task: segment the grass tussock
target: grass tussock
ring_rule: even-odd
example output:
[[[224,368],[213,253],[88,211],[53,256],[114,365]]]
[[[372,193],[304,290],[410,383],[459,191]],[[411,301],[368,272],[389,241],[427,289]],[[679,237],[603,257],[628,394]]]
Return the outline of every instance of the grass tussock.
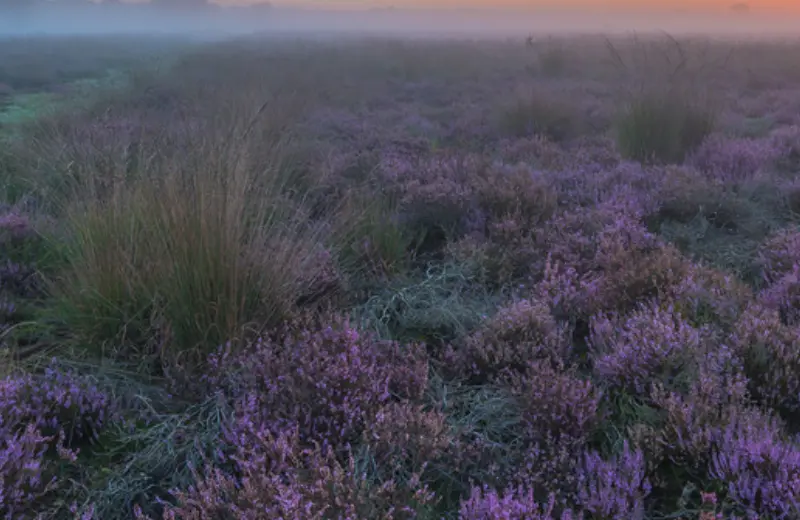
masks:
[[[617,123],[617,144],[624,157],[642,162],[673,163],[681,163],[686,156],[699,147],[714,129],[716,114],[706,106],[690,98],[674,93],[663,95],[648,93],[634,98],[622,112]]]
[[[269,125],[278,112],[262,108],[250,125],[262,125],[257,133],[242,135],[235,126],[226,132],[200,134],[204,140],[195,155],[158,161],[155,165],[109,183],[101,169],[87,170],[73,184],[74,194],[65,206],[69,267],[55,284],[59,300],[58,316],[80,341],[90,345],[130,344],[140,345],[160,339],[147,347],[173,353],[211,347],[243,334],[249,326],[274,324],[286,317],[312,280],[307,270],[318,248],[315,226],[303,220],[302,202],[288,200],[283,195],[280,173],[282,144]],[[259,151],[254,162],[252,150]]]

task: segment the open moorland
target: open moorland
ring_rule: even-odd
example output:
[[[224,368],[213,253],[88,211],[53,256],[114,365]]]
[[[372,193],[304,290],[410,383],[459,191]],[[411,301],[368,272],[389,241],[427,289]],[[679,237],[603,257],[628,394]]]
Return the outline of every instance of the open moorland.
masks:
[[[660,35],[488,41],[359,40],[267,41],[254,37],[207,44],[164,39],[74,38],[0,40],[0,512],[2,518],[375,520],[382,519],[538,520],[800,519],[800,42],[682,38]]]

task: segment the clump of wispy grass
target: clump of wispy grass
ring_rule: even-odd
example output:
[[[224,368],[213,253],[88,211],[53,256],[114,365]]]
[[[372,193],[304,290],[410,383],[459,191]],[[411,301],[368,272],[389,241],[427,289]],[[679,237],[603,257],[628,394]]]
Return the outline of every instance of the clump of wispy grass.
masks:
[[[156,140],[149,144],[158,159],[140,163],[138,167],[123,173],[105,170],[102,165],[85,165],[80,176],[71,178],[70,195],[62,209],[67,232],[66,269],[55,283],[56,315],[83,344],[101,347],[108,344],[146,346],[150,354],[172,355],[198,353],[244,333],[249,326],[271,326],[287,316],[298,297],[313,278],[308,271],[318,245],[315,226],[305,221],[301,201],[291,200],[282,187],[283,125],[288,124],[281,102],[253,106],[248,113],[246,94],[233,93],[233,101],[209,100],[216,104],[215,126],[182,121],[182,127],[170,129],[174,134],[188,133],[195,143],[195,149],[161,151]]]
[[[688,154],[698,148],[714,128],[716,115],[713,111],[688,97],[677,93],[662,95],[651,93],[636,95],[622,111],[617,123],[617,143],[622,154],[627,158],[643,162],[674,163],[681,163]]]

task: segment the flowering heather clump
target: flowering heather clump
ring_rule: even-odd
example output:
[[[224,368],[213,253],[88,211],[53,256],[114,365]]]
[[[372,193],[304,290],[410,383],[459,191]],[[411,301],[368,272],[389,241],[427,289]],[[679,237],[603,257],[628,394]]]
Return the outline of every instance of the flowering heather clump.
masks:
[[[764,278],[769,281],[775,281],[782,276],[792,272],[796,263],[800,263],[800,232],[788,229],[779,232],[767,239],[760,248],[759,255],[759,262]]]
[[[11,375],[0,381],[0,514],[5,518],[25,518],[35,504],[41,505],[43,498],[56,489],[59,484],[49,461],[49,454],[56,454],[62,459],[75,463],[78,452],[68,448],[79,440],[95,437],[101,428],[114,418],[114,410],[109,397],[96,388],[90,379],[60,369],[52,364],[42,375]]]
[[[757,304],[752,304],[745,312],[734,330],[731,340],[735,351],[744,361],[745,373],[749,379],[749,388],[754,399],[766,405],[782,411],[793,412],[800,411],[800,331],[797,326],[788,326],[783,323],[777,311],[767,309]]]
[[[523,279],[538,271],[544,258],[541,247],[536,243],[535,235],[540,224],[550,218],[556,206],[555,192],[547,175],[521,164],[514,167],[502,164],[494,164],[471,171],[465,182],[469,186],[470,198],[468,206],[460,214],[459,228],[462,233],[469,234],[469,239],[483,241],[481,264],[489,282],[498,287]],[[429,211],[435,210],[436,205],[425,204]]]
[[[558,189],[559,203],[564,207],[579,206],[591,207],[595,205],[624,206],[644,212],[654,206],[653,195],[663,181],[663,175],[653,169],[634,162],[621,162],[617,163],[607,160],[613,163],[605,166],[601,163],[581,161],[556,175],[554,181]]]
[[[504,162],[510,164],[517,164],[522,163],[548,170],[560,170],[566,167],[570,158],[564,149],[544,136],[536,135],[529,137],[501,141],[498,145],[498,156]]]
[[[78,440],[94,439],[105,425],[115,419],[117,413],[114,403],[108,395],[96,386],[92,379],[60,368],[54,362],[40,375],[11,375],[0,381],[0,412],[6,431],[18,432],[31,424],[47,435],[56,435],[63,433],[67,443],[71,444]]]
[[[495,221],[501,221],[511,215],[519,219],[524,226],[536,226],[550,218],[556,208],[556,194],[547,175],[522,164],[511,166],[503,164],[495,164],[471,179],[476,198],[477,205],[482,209]]]
[[[499,219],[493,220],[483,212],[479,212],[477,216],[484,222],[482,234],[487,238],[467,237],[473,243],[482,244],[480,257],[480,264],[487,277],[488,281],[497,289],[506,287],[510,284],[516,284],[537,273],[544,258],[542,250],[536,242],[535,234],[536,228],[528,226],[520,214],[507,215]]]
[[[34,424],[28,424],[22,431],[12,432],[8,430],[0,416],[0,514],[4,518],[25,518],[29,508],[52,488],[56,482],[47,477],[47,463],[44,459],[52,438],[42,436]]]
[[[660,381],[670,385],[678,384],[678,378],[687,376],[686,370],[691,368],[695,359],[700,353],[703,341],[701,331],[691,326],[670,308],[663,309],[655,305],[642,307],[623,320],[615,316],[596,316],[591,322],[590,345],[594,358],[594,372],[614,386],[627,389],[639,395],[645,395],[653,382]]]
[[[35,270],[31,267],[13,261],[0,253],[0,308],[4,299],[8,300],[11,296],[22,297],[34,297],[38,292],[38,281]],[[0,210],[0,251],[11,251],[14,246],[22,244],[34,234],[29,220],[26,216],[16,212],[3,213]],[[0,324],[2,324],[2,309],[0,309]]]
[[[583,453],[585,441],[567,434],[551,433],[541,430],[526,433],[535,433],[536,438],[524,438],[522,458],[511,467],[507,467],[499,473],[503,481],[537,490],[537,494],[554,494],[559,507],[569,507],[577,502]]]
[[[576,317],[590,316],[596,308],[600,307],[599,300],[601,281],[589,274],[579,275],[575,268],[554,262],[548,257],[544,267],[544,274],[542,280],[534,287],[533,292],[541,301],[546,302],[554,316],[561,320],[566,320]]]
[[[721,182],[729,185],[749,181],[759,174],[763,168],[772,165],[779,155],[779,151],[771,140],[742,138],[732,139],[716,135],[707,139],[689,158],[689,162],[699,170],[705,173],[715,182]]]
[[[237,403],[241,413],[246,413],[254,421],[265,424],[270,431],[281,431],[286,428],[298,427],[300,441],[307,444],[318,442],[325,446],[339,447],[357,440],[381,410],[395,399],[419,400],[427,384],[427,359],[423,347],[415,345],[405,346],[390,342],[383,342],[357,330],[345,320],[337,318],[328,324],[302,323],[295,329],[288,329],[274,338],[262,338],[239,353],[224,352],[211,358],[211,383],[222,387]]]
[[[460,356],[460,363],[464,372],[480,379],[492,378],[505,370],[525,371],[529,362],[538,359],[546,359],[557,362],[565,360],[569,355],[570,347],[568,331],[565,326],[556,322],[547,305],[535,300],[519,300],[501,309],[477,331],[467,338]]]
[[[550,435],[559,435],[564,438],[572,437],[577,444],[586,440],[601,419],[599,412],[601,394],[590,381],[582,380],[574,373],[554,369],[551,362],[531,362],[523,373],[509,373],[507,382],[513,393],[521,403],[523,420],[530,437],[539,440]]]
[[[666,244],[655,235],[647,231],[639,218],[620,215],[597,236],[597,249],[595,259],[596,267],[606,278],[603,289],[609,293],[610,302],[617,301],[631,303],[651,295],[667,296],[682,279],[688,265],[676,249]]]
[[[653,403],[665,412],[665,421],[657,440],[662,452],[672,463],[697,469],[704,468],[707,463],[712,445],[721,428],[730,421],[737,412],[748,404],[747,380],[743,373],[742,362],[729,348],[722,346],[718,349],[707,353],[700,363],[699,374],[686,394],[665,391],[663,386],[657,386],[651,396]]]
[[[373,484],[356,463],[351,454],[343,465],[329,450],[302,448],[297,430],[289,430],[274,434],[262,425],[256,425],[241,416],[233,426],[237,442],[232,460],[236,468],[237,477],[213,467],[203,475],[198,474],[196,485],[185,491],[173,491],[177,506],[167,506],[163,516],[164,520],[219,518],[236,518],[256,520],[267,518],[283,518],[321,520],[329,518],[397,520],[414,519],[417,513],[408,503],[422,508],[433,502],[435,497],[413,475],[402,485],[389,481]],[[144,518],[141,512],[137,512],[137,518]]]
[[[402,403],[391,403],[378,413],[373,423],[369,425],[365,434],[365,442],[380,469],[394,475],[410,474],[422,470],[430,464],[442,461],[447,456],[458,450],[455,439],[450,435],[450,429],[443,414],[437,411],[427,411],[421,406]]]
[[[448,231],[461,225],[472,205],[474,190],[470,183],[471,177],[478,177],[481,164],[477,159],[469,156],[462,157],[458,156],[453,157],[445,156],[418,163],[405,162],[401,165],[393,164],[383,166],[392,169],[382,174],[391,179],[390,184],[398,184],[401,211],[407,224],[413,228],[429,229],[435,226],[443,228]]]
[[[684,278],[675,290],[674,301],[675,310],[696,327],[706,325],[727,328],[733,326],[752,297],[752,290],[742,282],[728,274],[698,265],[691,265]]]
[[[628,213],[629,209],[604,206],[601,210],[582,210],[563,214],[552,221],[544,232],[544,245],[553,264],[562,265],[569,272],[574,270],[572,278],[577,277],[578,285],[591,290],[591,294],[579,294],[585,304],[593,304],[594,308],[582,309],[590,314],[605,310],[625,310],[644,298],[656,296],[667,297],[673,292],[682,279],[688,265],[677,250],[646,230],[638,215]],[[576,291],[581,288],[571,284]]]
[[[645,462],[642,452],[630,449],[626,441],[622,452],[617,458],[607,461],[594,452],[587,453],[580,474],[579,501],[582,507],[594,517],[606,520],[640,520],[644,518],[644,500],[650,493],[651,487],[645,475]]]
[[[574,269],[581,275],[591,271],[594,266],[594,258],[596,254],[598,236],[607,225],[611,225],[618,216],[617,208],[612,208],[604,205],[591,208],[577,208],[561,212],[544,226],[541,233],[541,247],[550,255],[553,262],[559,263]]]
[[[555,192],[546,174],[534,171],[524,165],[513,167],[496,163],[470,179],[473,195],[470,210],[463,215],[461,226],[463,231],[470,234],[470,239],[484,242],[480,262],[489,282],[498,288],[521,281],[533,275],[538,275],[544,259],[544,250],[537,242],[538,227],[551,216],[556,206]]]
[[[785,439],[781,434],[779,426],[768,416],[751,411],[741,413],[724,428],[715,441],[709,476],[726,484],[728,498],[740,507],[751,517],[785,520],[797,518],[800,513],[800,446]]]
[[[555,514],[556,501],[555,496],[551,495],[546,503],[542,504],[537,503],[533,490],[528,488],[510,489],[502,493],[487,487],[475,487],[467,500],[462,501],[459,518],[461,520],[577,520],[583,516],[575,515],[569,510],[565,510],[559,515]]]
[[[659,203],[657,211],[649,216],[658,220],[671,220],[681,222],[688,222],[695,218],[705,207],[715,205],[719,196],[719,191],[708,178],[691,166],[668,166],[659,170],[662,178],[657,191],[657,196]]]
[[[759,293],[757,297],[757,302],[768,309],[778,311],[780,317],[782,322],[790,326],[795,326],[800,325],[800,264],[795,264],[790,272],[782,276],[773,283]]]
[[[617,149],[613,139],[603,135],[594,134],[580,137],[574,141],[574,146],[569,149],[569,156],[573,164],[581,164],[604,169],[612,170],[621,164],[623,160]]]

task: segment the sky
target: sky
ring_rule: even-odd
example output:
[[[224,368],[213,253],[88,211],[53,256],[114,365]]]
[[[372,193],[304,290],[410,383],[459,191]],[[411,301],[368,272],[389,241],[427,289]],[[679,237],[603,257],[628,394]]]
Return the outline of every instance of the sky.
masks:
[[[673,33],[720,33],[789,35],[800,36],[800,0],[441,0],[269,0],[272,5],[283,7],[314,7],[322,9],[282,9],[259,12],[258,17],[251,11],[229,10],[225,16],[202,9],[195,12],[166,17],[149,9],[132,9],[119,17],[104,9],[69,17],[63,10],[44,9],[25,10],[14,19],[0,14],[0,33],[83,32],[192,32],[200,34],[223,34],[259,31],[327,33],[340,32],[397,34],[517,36],[535,33],[662,31]],[[750,13],[735,13],[730,7],[737,3],[748,3]],[[210,0],[222,4],[259,3],[253,0]],[[393,6],[395,11],[370,9]],[[467,8],[484,8],[488,11],[474,12]],[[507,10],[529,8],[527,13]],[[121,0],[125,2],[145,2],[149,0]]]
[[[643,7],[660,10],[703,11],[726,11],[734,4],[742,0],[572,0],[275,0],[271,3],[278,5],[312,5],[316,7],[345,8],[361,8],[393,6],[397,8],[498,8],[502,7],[519,9],[546,6],[623,9],[643,10]],[[777,13],[800,12],[800,0],[745,0],[752,12]],[[220,3],[231,2],[241,2],[241,0],[220,0]]]

